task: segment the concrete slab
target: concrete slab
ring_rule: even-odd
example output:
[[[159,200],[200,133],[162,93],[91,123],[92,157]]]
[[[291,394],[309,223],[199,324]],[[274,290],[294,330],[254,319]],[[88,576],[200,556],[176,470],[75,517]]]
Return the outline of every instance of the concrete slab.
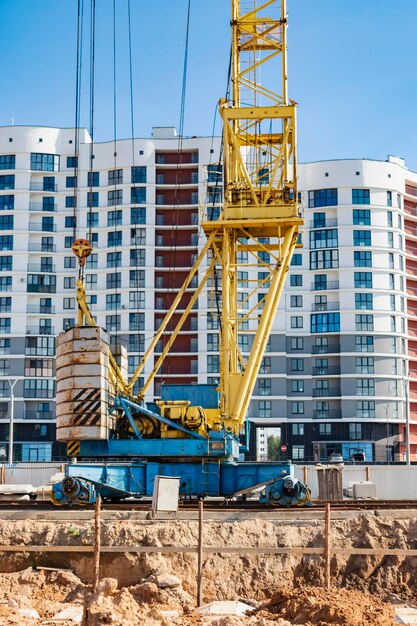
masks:
[[[203,615],[235,615],[240,616],[245,615],[248,610],[253,610],[253,607],[242,602],[238,601],[214,601],[197,609],[197,612]]]
[[[21,616],[36,619],[40,619],[40,615],[39,614],[36,610],[32,609],[26,609],[22,608],[24,609],[17,609],[17,614],[18,612]]]
[[[57,625],[63,622],[71,621],[75,624],[81,624],[83,615],[83,607],[80,605],[72,605],[62,610],[51,618],[47,620],[42,622],[43,625]]]
[[[395,623],[399,624],[403,624],[410,625],[417,624],[417,609],[408,607],[399,607],[395,609]]]

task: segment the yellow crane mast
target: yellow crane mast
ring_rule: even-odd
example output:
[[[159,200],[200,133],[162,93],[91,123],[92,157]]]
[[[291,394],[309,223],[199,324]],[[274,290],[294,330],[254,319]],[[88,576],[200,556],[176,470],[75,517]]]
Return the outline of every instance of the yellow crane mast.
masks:
[[[296,183],[296,103],[288,99],[287,84],[287,23],[286,0],[252,1],[232,0],[232,90],[230,100],[222,99],[219,104],[223,122],[224,208],[219,220],[203,222],[203,228],[212,241],[213,255],[221,269],[220,391],[222,419],[228,431],[237,434],[241,431],[276,314],[302,220],[299,216]],[[248,310],[239,313],[238,286],[255,267],[260,270],[247,298]],[[247,326],[254,319],[256,330],[248,359],[244,358],[239,347],[239,335]],[[276,93],[277,76],[281,73],[281,91]],[[262,86],[258,79],[262,70]]]

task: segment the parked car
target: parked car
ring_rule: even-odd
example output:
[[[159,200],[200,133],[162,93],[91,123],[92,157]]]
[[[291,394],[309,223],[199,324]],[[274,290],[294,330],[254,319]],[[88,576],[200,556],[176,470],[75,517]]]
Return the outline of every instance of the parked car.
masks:
[[[353,452],[350,457],[350,461],[355,462],[365,462],[365,452],[361,450],[357,450]]]
[[[328,457],[328,462],[337,463],[343,463],[343,458],[342,454],[334,452],[335,453],[331,453]]]

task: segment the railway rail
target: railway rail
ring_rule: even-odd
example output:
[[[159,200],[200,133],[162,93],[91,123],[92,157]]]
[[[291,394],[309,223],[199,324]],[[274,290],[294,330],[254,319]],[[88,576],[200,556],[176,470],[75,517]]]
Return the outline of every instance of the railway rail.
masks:
[[[302,516],[304,512],[313,511],[324,511],[328,502],[334,511],[383,510],[417,509],[417,500],[365,500],[313,501],[311,507],[275,507],[271,505],[267,505],[251,500],[244,501],[222,500],[204,500],[204,507],[205,511],[252,512],[262,512],[281,511],[296,512]],[[18,500],[9,499],[0,501],[0,511],[5,510],[23,511],[32,510],[36,511],[53,510],[67,510],[90,511],[94,510],[94,505],[57,507],[49,501],[35,500]],[[107,502],[102,502],[102,509],[109,511],[151,511],[151,502],[126,501],[117,503]],[[179,505],[179,511],[198,511],[198,500],[192,501],[181,501]]]

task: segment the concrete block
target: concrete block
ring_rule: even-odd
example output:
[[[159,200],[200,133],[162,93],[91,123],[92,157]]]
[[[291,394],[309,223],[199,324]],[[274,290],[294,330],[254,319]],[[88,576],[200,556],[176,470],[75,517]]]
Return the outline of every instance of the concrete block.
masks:
[[[197,612],[203,615],[239,615],[237,616],[245,615],[247,611],[252,611],[253,607],[242,602],[238,601],[214,601],[197,609]]]
[[[417,624],[417,609],[408,607],[399,607],[395,609],[395,617],[394,621],[398,624],[409,624],[407,625]]]
[[[363,482],[353,483],[353,498],[356,499],[368,499],[366,498],[376,499],[376,484],[371,482],[365,481],[367,482]]]

